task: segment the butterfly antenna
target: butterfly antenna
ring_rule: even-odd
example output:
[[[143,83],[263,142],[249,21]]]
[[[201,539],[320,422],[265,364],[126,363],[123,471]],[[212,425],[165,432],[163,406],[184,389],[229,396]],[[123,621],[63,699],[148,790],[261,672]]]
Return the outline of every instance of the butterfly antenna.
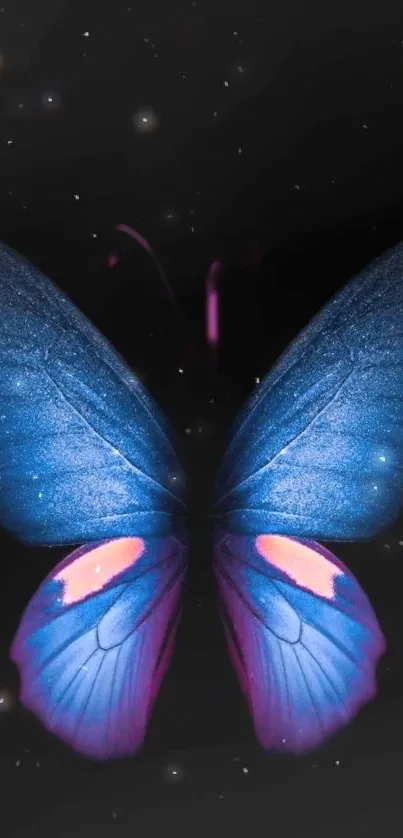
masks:
[[[171,301],[177,313],[180,311],[171,287],[166,274],[156,254],[147,240],[138,232],[128,225],[124,224],[119,224],[115,226],[117,231],[127,234],[133,239],[147,252],[154,264],[158,272]]]

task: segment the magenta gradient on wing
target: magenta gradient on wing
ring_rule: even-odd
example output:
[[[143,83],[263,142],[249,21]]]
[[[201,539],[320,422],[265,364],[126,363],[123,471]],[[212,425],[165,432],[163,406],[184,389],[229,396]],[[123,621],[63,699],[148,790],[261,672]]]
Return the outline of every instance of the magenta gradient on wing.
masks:
[[[39,717],[44,725],[78,752],[90,758],[102,760],[130,755],[141,745],[159,685],[169,662],[179,611],[179,601],[185,570],[185,548],[175,537],[144,540],[133,539],[133,563],[128,563],[128,538],[80,547],[56,567],[41,585],[24,614],[12,646],[11,655],[21,673],[21,702]],[[109,544],[112,570],[120,566],[121,572],[113,575],[94,594],[88,588],[88,568],[91,563],[91,552],[98,553],[106,563]],[[69,568],[76,563],[70,578],[76,582],[81,560],[86,569],[85,596],[66,603],[65,582]],[[122,548],[122,557],[119,563],[119,541]]]
[[[266,536],[265,551],[262,556],[262,537],[228,535],[218,538],[215,547],[215,569],[222,602],[227,637],[231,640],[229,649],[249,704],[257,737],[265,748],[292,753],[306,753],[319,746],[330,736],[349,723],[360,709],[376,692],[376,665],[385,648],[385,642],[369,601],[348,569],[327,550],[317,543],[280,537],[289,544],[278,542],[279,536]],[[306,580],[306,588],[296,582],[296,565],[293,556],[293,550],[303,560],[299,580]],[[317,586],[311,572],[316,562],[318,566]],[[332,577],[334,587],[332,596],[327,584]],[[288,553],[290,568],[284,564]]]

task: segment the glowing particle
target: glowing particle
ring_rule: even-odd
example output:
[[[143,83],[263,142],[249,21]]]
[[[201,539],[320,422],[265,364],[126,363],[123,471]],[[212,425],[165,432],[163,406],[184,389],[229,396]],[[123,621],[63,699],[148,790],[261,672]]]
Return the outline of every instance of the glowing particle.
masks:
[[[77,201],[81,200],[80,199],[80,195],[78,193],[74,193],[76,194],[73,194],[73,199]]]
[[[90,35],[89,31],[84,31],[83,33],[83,37],[88,38],[90,37]]]
[[[159,121],[157,116],[152,108],[140,108],[132,115],[132,122],[133,126],[138,133],[150,133],[158,127]]]
[[[167,779],[171,781],[176,782],[182,779],[183,775],[183,768],[179,765],[168,765],[165,770],[165,775]]]
[[[47,112],[51,112],[56,111],[59,107],[61,103],[61,97],[56,91],[52,90],[48,90],[43,93],[41,97],[42,108]]]

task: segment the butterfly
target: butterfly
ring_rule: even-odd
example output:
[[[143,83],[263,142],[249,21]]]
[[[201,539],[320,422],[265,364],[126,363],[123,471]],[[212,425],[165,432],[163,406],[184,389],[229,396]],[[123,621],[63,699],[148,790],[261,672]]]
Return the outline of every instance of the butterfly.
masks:
[[[0,524],[26,545],[72,545],[76,548],[46,577],[23,614],[10,653],[20,672],[20,700],[49,730],[88,758],[103,760],[133,754],[143,741],[153,704],[173,649],[187,560],[185,483],[167,422],[140,382],[87,318],[38,270],[6,246],[0,246]],[[287,350],[254,393],[236,420],[216,482],[214,505],[214,565],[228,647],[247,700],[258,739],[265,748],[286,753],[308,753],[348,723],[376,692],[376,668],[386,644],[369,600],[347,567],[317,541],[366,541],[397,517],[403,498],[403,246],[399,245],[372,263],[331,300]]]

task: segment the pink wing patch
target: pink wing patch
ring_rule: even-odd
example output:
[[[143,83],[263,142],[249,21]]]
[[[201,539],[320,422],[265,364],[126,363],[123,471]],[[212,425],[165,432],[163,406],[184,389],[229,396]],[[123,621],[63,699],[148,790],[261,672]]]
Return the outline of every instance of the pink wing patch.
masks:
[[[258,553],[272,565],[288,576],[293,582],[318,596],[331,600],[335,598],[335,582],[336,578],[343,575],[343,570],[321,554],[304,544],[281,536],[264,534],[257,536],[255,544]]]
[[[99,591],[113,579],[137,561],[143,553],[145,548],[143,538],[122,538],[102,544],[87,552],[65,566],[53,577],[54,581],[59,581],[63,583],[63,604],[68,605],[78,602]]]
[[[87,544],[70,554],[44,581],[26,609],[12,646],[11,655],[20,672],[20,700],[51,731],[80,753],[88,757],[101,760],[126,756],[135,752],[142,743],[157,692],[171,655],[180,612],[180,595],[186,567],[186,546],[173,535],[154,539],[122,538],[96,544]]]
[[[223,533],[217,538],[215,546],[215,568],[221,599],[221,610],[230,652],[251,712],[257,736],[264,748],[296,754],[311,751],[351,721],[363,705],[374,697],[376,690],[376,665],[385,648],[385,642],[370,603],[354,577],[343,563],[318,543],[265,534],[256,537]]]

